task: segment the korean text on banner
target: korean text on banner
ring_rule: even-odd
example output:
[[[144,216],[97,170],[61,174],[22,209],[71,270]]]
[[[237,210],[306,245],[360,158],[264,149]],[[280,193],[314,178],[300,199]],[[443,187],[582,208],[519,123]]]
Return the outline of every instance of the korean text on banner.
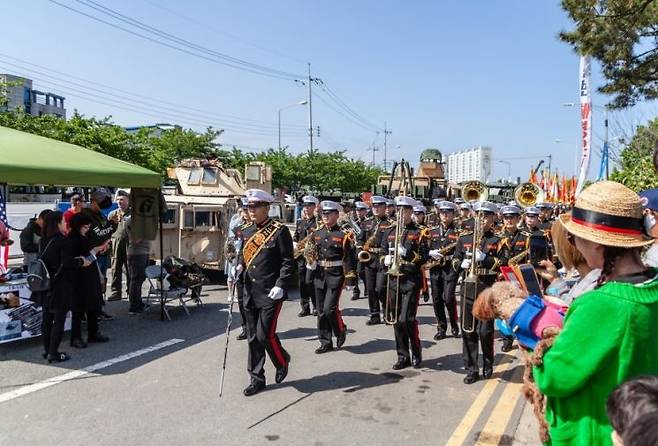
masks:
[[[583,188],[584,184],[587,179],[590,163],[591,148],[592,116],[591,85],[591,60],[589,56],[581,56],[580,63],[580,102],[581,112],[582,150],[579,173],[576,191],[576,197]]]

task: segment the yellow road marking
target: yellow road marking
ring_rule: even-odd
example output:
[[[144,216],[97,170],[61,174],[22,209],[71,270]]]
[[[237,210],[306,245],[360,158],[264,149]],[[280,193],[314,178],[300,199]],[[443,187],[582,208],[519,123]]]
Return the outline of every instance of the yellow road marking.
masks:
[[[510,382],[506,385],[504,390],[486,423],[476,442],[476,446],[493,445],[499,445],[502,439],[511,415],[521,394],[522,383],[520,381],[524,371],[524,365],[519,365],[512,375]]]
[[[461,446],[466,440],[469,433],[477,421],[486,404],[491,397],[500,381],[499,379],[490,379],[481,390],[460,423],[455,430],[446,444],[446,446]],[[514,357],[511,355],[504,355],[500,361],[507,360],[506,362],[500,363],[494,367],[494,374],[500,376],[516,364],[516,361],[510,360]]]

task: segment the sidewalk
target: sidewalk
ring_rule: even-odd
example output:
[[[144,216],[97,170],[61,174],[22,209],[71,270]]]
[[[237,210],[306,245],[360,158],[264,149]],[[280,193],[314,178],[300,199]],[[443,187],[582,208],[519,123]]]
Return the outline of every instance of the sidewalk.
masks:
[[[512,446],[521,446],[540,445],[537,421],[533,412],[532,406],[526,401],[524,401],[523,411],[517,427],[513,437]]]

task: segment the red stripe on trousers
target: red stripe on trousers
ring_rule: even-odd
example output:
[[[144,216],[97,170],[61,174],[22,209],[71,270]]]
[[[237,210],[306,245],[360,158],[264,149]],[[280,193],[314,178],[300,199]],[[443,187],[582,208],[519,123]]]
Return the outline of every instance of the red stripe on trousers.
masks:
[[[279,314],[281,310],[282,306],[282,302],[279,302],[276,307],[276,308],[269,334],[268,335],[268,340],[275,355],[281,366],[285,367],[287,364],[287,362],[276,337],[276,328]]]
[[[337,321],[338,326],[340,331],[341,332],[345,330],[345,325],[342,318],[342,314],[339,308],[340,304],[340,298],[342,297],[343,291],[340,292],[336,304],[335,313]]]

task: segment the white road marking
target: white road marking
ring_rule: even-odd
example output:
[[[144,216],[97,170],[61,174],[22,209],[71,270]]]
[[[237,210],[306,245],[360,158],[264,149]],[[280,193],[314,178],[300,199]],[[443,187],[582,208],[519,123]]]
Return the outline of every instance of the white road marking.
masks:
[[[131,359],[171,346],[184,341],[183,339],[174,338],[130,353],[129,353],[77,370],[60,375],[32,384],[1,394],[0,395],[0,403],[8,401],[49,387],[67,381],[81,377],[94,372]]]

